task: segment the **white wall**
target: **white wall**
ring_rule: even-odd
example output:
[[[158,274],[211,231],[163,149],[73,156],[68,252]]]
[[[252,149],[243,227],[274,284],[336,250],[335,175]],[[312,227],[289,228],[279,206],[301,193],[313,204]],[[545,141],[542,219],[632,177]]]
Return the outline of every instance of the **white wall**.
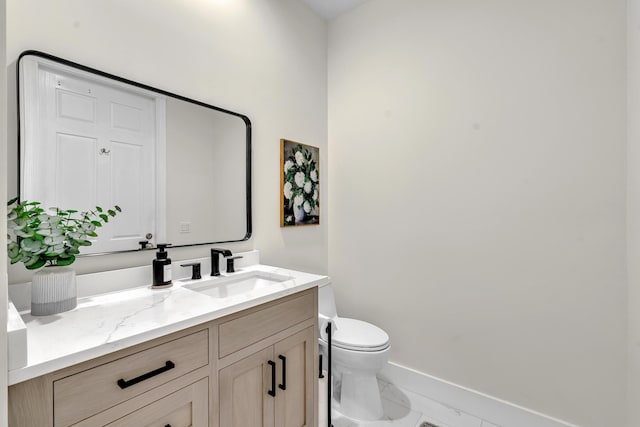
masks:
[[[151,2],[144,0],[62,0],[51,2],[32,0],[10,0],[7,5],[8,27],[8,62],[13,68],[19,55],[25,49],[36,49],[118,75],[245,114],[253,121],[253,182],[254,238],[248,242],[224,245],[234,251],[256,248],[262,250],[262,262],[316,272],[327,272],[327,225],[282,231],[279,226],[279,140],[284,137],[318,146],[325,154],[327,145],[326,23],[298,0],[193,0],[186,2],[159,0]],[[118,255],[80,259],[74,265],[79,273],[150,263],[153,253]],[[172,249],[169,254],[175,260],[201,256],[207,253],[206,247],[188,249]],[[20,265],[10,268],[10,282],[28,281],[31,274]],[[11,124],[10,135],[15,135],[15,122]],[[204,186],[203,195],[210,190]]]
[[[0,67],[0,171],[7,171],[7,165],[7,83],[6,50],[6,0],[0,0],[0,56],[3,60],[0,64],[6,64]],[[0,426],[7,426],[7,343],[6,328],[2,327],[0,331]],[[0,223],[0,307],[7,307],[7,265],[6,242],[6,223],[3,219]],[[5,173],[0,173],[0,201],[6,200],[7,193],[6,188],[7,177]],[[7,319],[7,309],[0,309],[0,325],[6,325]],[[6,218],[6,206],[5,202],[0,202],[0,218]]]
[[[627,257],[629,290],[628,294],[629,324],[629,338],[628,409],[628,427],[640,426],[640,358],[640,261],[640,195],[640,43],[640,0],[628,0],[627,5],[628,29],[627,50],[627,88],[628,99],[627,129],[628,153],[627,159],[628,171],[628,250]]]
[[[582,426],[623,426],[625,417],[627,317],[625,255],[625,0],[566,0],[558,3],[523,0],[450,1],[420,0],[372,0],[329,24],[329,154],[330,199],[329,272],[335,283],[339,309],[345,314],[375,322],[388,331],[392,341],[392,361]]]

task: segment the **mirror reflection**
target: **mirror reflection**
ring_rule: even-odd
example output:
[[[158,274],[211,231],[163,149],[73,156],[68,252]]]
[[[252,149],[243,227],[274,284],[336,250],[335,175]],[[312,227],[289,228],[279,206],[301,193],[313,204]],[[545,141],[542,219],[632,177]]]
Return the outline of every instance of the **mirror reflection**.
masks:
[[[151,246],[168,241],[177,246],[248,240],[251,232],[250,191],[250,123],[247,116],[221,109],[32,50],[23,54],[19,61],[20,118],[20,200],[38,200],[45,206],[89,211],[95,207],[119,205],[123,211],[120,218],[101,229],[99,239],[83,254],[138,250],[148,240]]]

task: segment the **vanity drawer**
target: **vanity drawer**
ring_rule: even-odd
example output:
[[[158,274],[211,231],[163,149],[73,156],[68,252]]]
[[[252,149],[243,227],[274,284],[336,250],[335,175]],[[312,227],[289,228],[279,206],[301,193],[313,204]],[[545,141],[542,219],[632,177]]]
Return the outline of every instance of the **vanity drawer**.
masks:
[[[53,382],[54,426],[58,427],[70,425],[118,404],[196,369],[208,365],[208,330],[203,330],[181,338],[150,348]]]
[[[306,320],[312,318],[316,315],[314,293],[306,292],[300,296],[272,305],[227,321],[219,325],[219,358],[222,358],[236,351],[248,346]]]
[[[119,406],[111,415],[116,421],[105,421],[105,417],[99,414],[74,425],[74,427],[86,427],[99,426],[112,427],[151,426],[163,427],[167,425],[173,427],[208,427],[209,423],[208,396],[209,390],[208,379],[206,378],[156,400],[131,413],[118,414]],[[146,394],[151,394],[156,391],[152,391]]]

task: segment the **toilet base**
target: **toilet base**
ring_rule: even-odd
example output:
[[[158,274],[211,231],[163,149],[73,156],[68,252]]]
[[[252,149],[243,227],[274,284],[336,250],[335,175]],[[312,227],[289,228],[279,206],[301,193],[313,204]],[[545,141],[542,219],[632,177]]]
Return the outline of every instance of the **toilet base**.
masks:
[[[345,373],[342,375],[340,389],[340,412],[347,417],[364,421],[373,421],[381,419],[384,414],[379,388],[376,376],[351,374]]]

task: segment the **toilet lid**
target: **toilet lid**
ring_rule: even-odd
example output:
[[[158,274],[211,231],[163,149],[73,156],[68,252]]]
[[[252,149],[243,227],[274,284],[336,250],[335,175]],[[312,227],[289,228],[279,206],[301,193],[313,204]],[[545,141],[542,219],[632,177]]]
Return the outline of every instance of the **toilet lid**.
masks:
[[[337,329],[332,336],[332,344],[341,348],[358,351],[377,351],[385,349],[389,346],[389,336],[385,331],[374,325],[360,320],[347,318],[337,318],[334,320]]]

